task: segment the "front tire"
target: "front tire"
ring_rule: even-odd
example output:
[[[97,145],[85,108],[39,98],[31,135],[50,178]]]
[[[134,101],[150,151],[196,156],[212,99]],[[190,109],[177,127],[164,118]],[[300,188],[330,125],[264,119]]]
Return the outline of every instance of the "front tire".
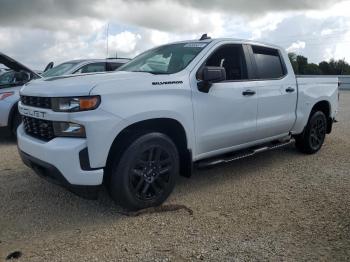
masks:
[[[303,133],[295,137],[297,149],[304,153],[309,154],[314,154],[320,150],[324,142],[326,136],[327,128],[327,121],[326,117],[324,113],[320,111],[315,111],[310,117],[307,125],[305,128]]]
[[[165,201],[173,190],[177,178],[179,174],[179,158],[178,151],[175,145],[169,137],[160,133],[150,133],[140,136],[131,143],[121,155],[120,159],[115,159],[112,164],[111,173],[111,177],[109,187],[110,194],[115,201],[124,208],[128,210],[137,210],[160,205]]]

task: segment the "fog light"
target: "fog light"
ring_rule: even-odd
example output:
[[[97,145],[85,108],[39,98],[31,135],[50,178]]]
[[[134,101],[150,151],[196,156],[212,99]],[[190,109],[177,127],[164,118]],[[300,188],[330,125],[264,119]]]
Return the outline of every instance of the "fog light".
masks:
[[[85,130],[85,128],[81,125],[75,123],[65,122],[54,122],[53,125],[54,132],[55,136],[62,137],[86,137]]]

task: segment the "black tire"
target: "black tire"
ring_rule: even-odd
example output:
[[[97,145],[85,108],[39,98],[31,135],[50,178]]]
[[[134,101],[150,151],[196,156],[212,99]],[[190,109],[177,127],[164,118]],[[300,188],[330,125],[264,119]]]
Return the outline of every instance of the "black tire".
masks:
[[[112,161],[110,172],[109,193],[116,203],[120,205],[124,208],[132,211],[160,205],[165,201],[173,190],[179,173],[179,158],[178,151],[175,145],[169,137],[160,133],[149,133],[140,136],[131,142],[124,152],[121,155],[120,159],[116,159]]]
[[[302,134],[295,137],[297,149],[304,153],[309,154],[314,154],[320,150],[324,142],[326,136],[327,128],[327,121],[326,117],[324,113],[320,111],[317,111],[312,113],[306,126]]]
[[[11,125],[11,130],[14,137],[18,136],[17,135],[17,129],[20,124],[21,124],[22,120],[21,116],[17,110],[16,110],[13,115]]]

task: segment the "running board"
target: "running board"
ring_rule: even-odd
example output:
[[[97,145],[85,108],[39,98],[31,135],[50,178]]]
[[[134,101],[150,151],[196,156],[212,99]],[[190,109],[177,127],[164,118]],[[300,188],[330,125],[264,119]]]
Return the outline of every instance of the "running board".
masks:
[[[252,156],[259,153],[275,149],[286,146],[294,142],[294,140],[290,139],[292,140],[281,142],[270,143],[259,147],[253,147],[249,149],[241,150],[233,153],[227,154],[220,158],[221,157],[212,158],[204,160],[199,161],[195,164],[197,168],[204,168],[213,166],[221,164],[229,163],[240,159]]]

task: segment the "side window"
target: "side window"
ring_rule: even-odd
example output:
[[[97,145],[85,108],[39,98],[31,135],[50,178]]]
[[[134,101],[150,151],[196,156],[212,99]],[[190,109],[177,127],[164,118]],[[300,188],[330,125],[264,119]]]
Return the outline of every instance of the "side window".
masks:
[[[93,63],[83,66],[75,72],[73,73],[76,74],[87,73],[98,72],[102,72],[106,71],[106,67],[104,62],[101,62],[97,63]]]
[[[0,80],[0,84],[10,84],[15,83],[15,73],[14,71],[10,71],[8,72],[7,72],[1,75]]]
[[[283,77],[285,74],[285,72],[280,55],[278,50],[270,48],[263,47],[257,46],[252,46],[253,54],[255,61],[257,69],[258,79],[274,79]]]
[[[221,47],[214,51],[214,53],[210,56],[202,67],[209,66],[224,67],[226,72],[226,80],[230,81],[239,80],[244,80],[248,79],[247,68],[245,59],[242,45],[229,44],[231,45],[225,45]]]
[[[107,67],[106,71],[114,71],[122,65],[122,63],[115,63],[109,62],[108,64],[107,62]]]

